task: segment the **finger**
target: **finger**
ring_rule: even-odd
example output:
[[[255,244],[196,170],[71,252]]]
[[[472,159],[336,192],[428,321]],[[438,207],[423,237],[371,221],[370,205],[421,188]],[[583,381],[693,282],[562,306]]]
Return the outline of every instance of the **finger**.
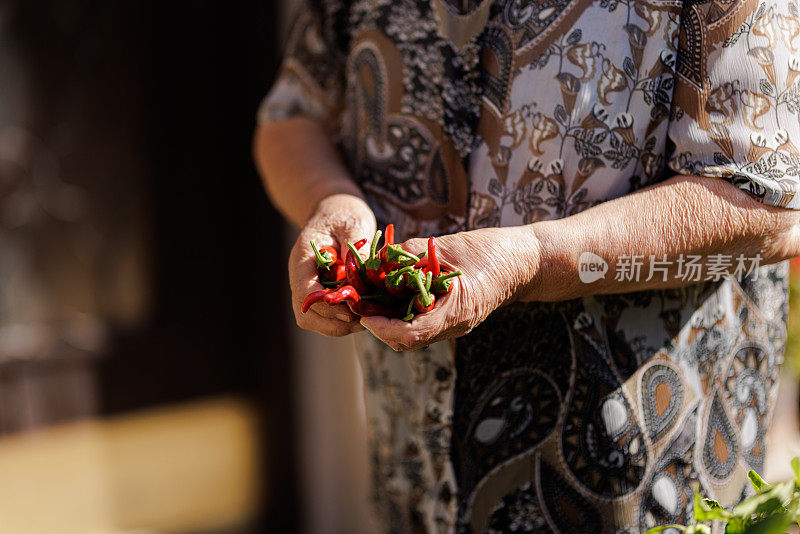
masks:
[[[360,324],[372,333],[375,337],[379,339],[396,351],[401,350],[399,345],[395,344],[393,339],[386,336],[386,331],[387,329],[385,323],[388,323],[389,319],[378,316],[373,316],[369,317],[361,317]]]
[[[372,317],[363,317],[360,322],[377,337],[396,350],[413,350],[424,347],[441,340],[467,333],[471,329],[466,325],[458,325],[453,314],[452,293],[446,293],[437,303],[437,307],[433,310],[423,314],[419,314],[410,322],[378,316]]]
[[[357,325],[361,324],[357,322],[357,318],[344,320],[335,317],[326,317],[319,313],[319,310],[326,310],[329,314],[333,308],[324,303],[316,303],[310,307],[306,313],[300,312],[301,301],[293,297],[292,302],[292,307],[297,325],[304,329],[318,332],[330,336],[338,337],[356,331],[360,331],[360,328],[352,329]],[[301,293],[293,291],[294,296]],[[319,284],[313,284],[320,287]]]
[[[358,316],[352,313],[348,306],[344,304],[331,305],[321,302],[319,302],[312,305],[310,309],[313,310],[321,316],[328,319],[335,319],[348,323],[358,321]]]
[[[351,332],[360,332],[366,330],[364,326],[359,323],[361,322],[353,322],[355,323],[350,323]]]
[[[322,289],[322,285],[318,283],[318,275],[315,261],[313,259],[313,255],[302,258],[297,258],[292,255],[289,260],[289,265],[290,285],[293,294],[302,295],[304,296],[313,291]]]
[[[298,241],[300,243],[306,248],[310,248],[310,241],[313,240],[317,246],[321,247],[330,246],[337,246],[336,238],[337,236],[325,225],[323,225],[312,223],[301,231]]]
[[[428,338],[428,333],[420,329],[414,324],[399,320],[378,316],[362,317],[361,324],[378,338],[397,351],[411,350],[427,345],[426,341]]]
[[[328,319],[323,317],[311,309],[305,314],[300,314],[300,316],[296,316],[297,324],[301,328],[319,333],[331,337],[341,337],[350,334],[353,330],[351,324],[334,319]]]
[[[367,238],[367,243],[360,248],[358,252],[362,253],[362,257],[366,255],[365,253],[368,251],[375,233],[374,227],[369,228],[365,226],[357,228],[352,227],[344,229],[336,233],[334,237],[338,243],[337,243],[341,250],[341,257],[344,258],[349,250],[347,243],[355,243],[363,238]]]
[[[446,313],[441,310],[433,310],[433,311],[418,315],[412,320],[411,324],[415,330],[420,335],[413,336],[407,341],[413,349],[421,348],[442,340],[464,333],[460,327],[448,327],[449,322]]]
[[[327,321],[332,321],[338,323],[342,323],[346,325],[350,330],[346,333],[359,332],[366,329],[361,325],[359,321],[360,317],[355,315],[353,320],[348,322],[342,321],[338,319],[329,319],[320,315],[321,318]]]
[[[332,319],[318,314],[320,318],[324,319],[329,328],[338,331],[339,329],[340,323],[345,325],[348,330],[345,335],[352,332],[361,332],[365,330],[359,321],[359,316],[353,314],[353,319],[349,321],[344,321],[337,318]],[[316,312],[312,307],[309,311],[309,313]]]
[[[309,307],[309,311],[313,310],[317,314],[327,319],[333,319],[349,323],[358,321],[358,316],[352,313],[349,307],[344,303],[332,305],[322,302],[316,302]],[[300,309],[302,301],[305,297],[301,297],[324,288],[320,284],[312,280],[308,281],[308,289],[297,291],[293,290],[293,307],[296,311]]]
[[[360,319],[361,324],[373,333],[386,331],[391,320],[391,319],[386,317],[380,316],[367,316]]]
[[[314,262],[302,262],[296,275],[297,280],[303,281],[296,284],[291,284],[293,295],[297,295],[298,300],[295,304],[299,305],[307,294],[323,289],[317,278],[317,271],[315,266],[308,267]],[[330,305],[323,303],[315,303],[312,307],[318,314],[326,318],[332,319],[336,319],[347,322],[357,321],[357,316],[350,311],[349,307],[345,304]]]

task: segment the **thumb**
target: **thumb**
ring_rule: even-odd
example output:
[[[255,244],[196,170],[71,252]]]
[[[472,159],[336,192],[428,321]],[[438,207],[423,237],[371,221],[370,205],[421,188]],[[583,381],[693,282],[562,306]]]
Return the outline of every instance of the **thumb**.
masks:
[[[381,316],[365,316],[360,318],[361,325],[378,337],[389,327],[389,319]]]

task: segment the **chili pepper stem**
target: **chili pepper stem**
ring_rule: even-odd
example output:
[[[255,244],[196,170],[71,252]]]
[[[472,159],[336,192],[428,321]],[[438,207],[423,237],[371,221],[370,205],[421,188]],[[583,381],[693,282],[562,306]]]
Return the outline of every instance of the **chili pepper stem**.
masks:
[[[318,268],[322,268],[329,269],[333,261],[333,260],[327,252],[324,254],[327,254],[327,257],[322,254],[313,240],[311,240],[310,243],[315,255],[316,260]]]
[[[463,274],[461,271],[455,271],[448,273],[444,274],[440,274],[439,276],[435,278],[435,281],[442,281],[453,278],[459,276]]]
[[[374,273],[381,269],[381,261],[377,254],[377,245],[382,234],[381,230],[377,230],[372,241],[368,258],[364,263],[365,267],[368,272],[368,277],[375,278],[372,282],[379,286],[378,275]],[[373,271],[373,274],[369,275],[369,271]]]
[[[387,261],[397,261],[402,259],[400,258],[406,258],[401,261],[412,264],[420,261],[420,257],[413,254],[402,249],[401,245],[390,245],[387,249]]]
[[[461,275],[461,271],[457,271],[449,273],[441,274],[433,280],[432,289],[436,292],[442,292],[446,293],[450,291],[451,287],[451,279]]]
[[[412,297],[408,305],[406,311],[406,315],[400,319],[406,322],[410,322],[414,317],[414,312],[413,314],[414,306],[414,302],[417,296],[413,296],[415,297]]]
[[[371,245],[369,258],[371,259],[375,257],[376,252],[377,248],[377,244],[379,240],[382,235],[382,231],[381,230],[377,230],[375,234],[372,242]]]
[[[406,266],[396,270],[390,271],[387,275],[387,284],[390,284],[394,286],[399,286],[401,283],[405,274],[413,272],[414,268],[410,266]]]
[[[413,254],[401,249],[397,249],[397,254],[408,259],[416,260],[419,261],[419,257]]]
[[[364,261],[361,257],[356,248],[353,244],[348,242],[347,245],[350,250],[353,254],[354,258],[356,261],[360,270],[364,268]]]
[[[424,306],[428,306],[432,303],[434,298],[427,288],[425,283],[422,279],[421,271],[415,271],[413,280],[415,284],[419,290],[419,294],[414,299],[420,299],[420,303]]]

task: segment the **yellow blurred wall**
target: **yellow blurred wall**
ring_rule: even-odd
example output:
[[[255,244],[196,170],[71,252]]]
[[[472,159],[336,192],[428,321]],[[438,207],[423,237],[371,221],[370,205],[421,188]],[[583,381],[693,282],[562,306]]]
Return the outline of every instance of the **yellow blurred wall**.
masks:
[[[253,516],[258,497],[258,453],[256,416],[249,404],[234,398],[219,398],[212,400],[102,421],[82,422],[22,435],[0,439],[0,534],[55,534],[115,532],[138,530],[150,532],[182,532],[203,531],[245,523]]]

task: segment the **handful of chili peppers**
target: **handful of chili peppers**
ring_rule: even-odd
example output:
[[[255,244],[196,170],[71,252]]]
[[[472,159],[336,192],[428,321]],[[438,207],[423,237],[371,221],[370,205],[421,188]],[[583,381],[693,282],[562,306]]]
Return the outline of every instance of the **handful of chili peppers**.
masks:
[[[343,260],[334,247],[319,248],[311,241],[317,265],[318,279],[324,289],[310,293],[301,304],[301,310],[304,314],[315,302],[324,302],[331,305],[346,302],[354,314],[362,316],[380,315],[410,321],[418,314],[433,310],[437,298],[451,291],[453,279],[463,273],[459,271],[445,272],[438,260],[433,236],[428,239],[427,250],[418,255],[412,254],[394,242],[394,227],[390,223],[386,228],[383,247],[378,250],[377,245],[383,233],[378,229],[372,241],[368,256],[365,260],[358,251],[368,242],[364,238],[354,243],[347,243],[348,251]],[[427,253],[427,260],[422,260]]]

